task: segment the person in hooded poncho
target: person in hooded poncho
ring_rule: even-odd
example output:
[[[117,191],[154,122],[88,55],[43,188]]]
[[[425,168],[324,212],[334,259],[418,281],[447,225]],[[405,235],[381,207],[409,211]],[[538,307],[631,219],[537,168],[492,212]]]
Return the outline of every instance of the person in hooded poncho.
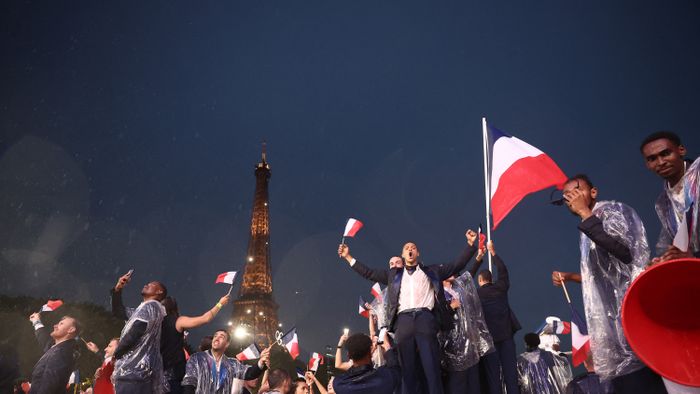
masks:
[[[643,270],[649,262],[649,251],[644,226],[634,209],[623,203],[612,201],[596,201],[598,191],[586,175],[580,174],[569,179],[564,186],[564,200],[570,211],[582,220],[578,227],[580,231],[581,274],[553,271],[552,278],[555,285],[561,285],[561,280],[582,282],[583,299],[591,350],[597,371],[602,380],[611,380],[617,393],[648,393],[665,392],[661,378],[644,365],[633,352],[624,336],[621,319],[621,309],[624,296],[630,284]]]
[[[484,319],[480,300],[471,275],[467,270],[457,278],[453,277],[443,282],[447,301],[453,311],[454,327],[449,331],[441,331],[438,337],[442,352],[442,362],[443,368],[447,373],[446,380],[444,384],[446,393],[480,393],[480,388],[478,364],[481,357],[486,354],[494,351],[493,340]],[[484,253],[480,250],[480,256]]]

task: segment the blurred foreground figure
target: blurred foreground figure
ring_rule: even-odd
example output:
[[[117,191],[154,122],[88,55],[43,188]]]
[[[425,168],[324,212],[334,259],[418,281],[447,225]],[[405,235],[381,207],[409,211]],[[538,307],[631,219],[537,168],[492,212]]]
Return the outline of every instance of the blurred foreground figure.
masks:
[[[39,313],[34,313],[28,318],[34,327],[37,340],[44,353],[32,370],[30,394],[45,394],[64,393],[71,374],[75,367],[76,361],[79,355],[75,338],[80,334],[81,326],[78,320],[70,316],[64,316],[58,323],[53,326],[53,330],[49,333],[47,328],[42,324]]]
[[[565,393],[568,394],[613,394],[614,392],[610,383],[611,382],[602,382],[597,374],[595,373],[593,360],[591,353],[584,362],[587,373],[576,377],[568,384]]]

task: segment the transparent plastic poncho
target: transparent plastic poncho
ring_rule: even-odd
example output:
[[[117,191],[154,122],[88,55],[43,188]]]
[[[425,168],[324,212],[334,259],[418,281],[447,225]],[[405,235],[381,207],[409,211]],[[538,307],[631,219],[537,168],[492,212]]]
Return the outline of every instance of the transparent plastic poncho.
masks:
[[[565,392],[566,386],[571,381],[571,371],[568,365],[568,361],[556,355],[541,349],[536,349],[533,351],[522,353],[518,358],[517,362],[518,378],[521,394],[560,394]]]
[[[684,216],[693,231],[689,236],[689,251],[696,253],[700,251],[700,232],[697,231],[700,213],[700,209],[697,202],[700,195],[700,157],[687,167],[684,175],[680,182],[682,184],[683,192],[679,200],[672,198],[672,192],[664,180],[664,189],[658,197],[655,204],[655,209],[661,223],[661,231],[656,246],[656,252],[657,256],[661,256],[671,245]]]
[[[387,293],[388,287],[381,291],[381,297],[375,297],[370,304],[370,306],[377,319],[377,336],[381,327],[388,327],[389,323],[391,323],[387,320],[389,304],[388,303],[388,295]]]
[[[136,345],[121,358],[115,362],[114,371],[112,375],[112,381],[122,380],[151,381],[153,385],[153,393],[163,393],[163,364],[160,349],[161,324],[165,314],[165,308],[156,300],[143,301],[136,309],[127,308],[128,319],[121,333],[121,338],[128,332],[136,321],[146,322],[147,327],[145,332]]]
[[[597,246],[582,232],[580,239],[582,287],[587,326],[596,373],[605,381],[638,370],[643,366],[631,349],[624,336],[621,317],[621,309],[624,296],[630,284],[643,270],[649,261],[649,249],[643,223],[635,211],[630,207],[622,203],[611,201],[600,201],[593,207],[593,214],[601,220],[606,234],[615,238],[630,249],[632,260],[629,264],[625,264],[602,248]]]
[[[216,363],[211,351],[194,353],[187,362],[186,367],[186,372],[182,382],[183,386],[189,385],[196,387],[195,393],[199,394],[218,393],[223,393],[227,394],[231,393],[234,386],[234,381],[238,379],[242,380],[247,370],[250,366],[243,364],[234,358],[222,357],[219,367],[217,368]]]
[[[477,364],[482,356],[494,350],[493,340],[485,322],[479,297],[471,276],[469,272],[465,272],[452,282],[452,289],[459,297],[460,307],[454,312],[455,324],[452,330],[440,332],[438,336],[439,342],[443,352],[442,363],[447,370],[456,371],[463,371]]]

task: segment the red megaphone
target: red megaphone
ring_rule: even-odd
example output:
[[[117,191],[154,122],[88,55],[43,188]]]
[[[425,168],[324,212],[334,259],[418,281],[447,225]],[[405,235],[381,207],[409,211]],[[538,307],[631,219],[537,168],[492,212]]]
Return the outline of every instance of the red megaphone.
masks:
[[[700,387],[700,259],[689,258],[670,261],[658,264],[640,274],[629,287],[623,302],[622,313],[622,324],[629,344],[640,359],[653,370],[665,378],[682,385]]]

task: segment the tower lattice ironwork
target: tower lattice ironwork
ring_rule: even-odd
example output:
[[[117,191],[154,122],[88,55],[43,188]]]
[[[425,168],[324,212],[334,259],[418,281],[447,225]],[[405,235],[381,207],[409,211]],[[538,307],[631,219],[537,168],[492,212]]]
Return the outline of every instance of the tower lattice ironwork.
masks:
[[[277,305],[273,297],[270,256],[270,231],[268,183],[271,176],[270,167],[266,160],[265,144],[263,144],[262,160],[255,168],[256,185],[255,189],[249,240],[247,252],[245,269],[238,297],[233,303],[232,324],[237,333],[247,338],[248,343],[252,338],[259,347],[264,347],[274,340],[274,334],[278,328]]]

